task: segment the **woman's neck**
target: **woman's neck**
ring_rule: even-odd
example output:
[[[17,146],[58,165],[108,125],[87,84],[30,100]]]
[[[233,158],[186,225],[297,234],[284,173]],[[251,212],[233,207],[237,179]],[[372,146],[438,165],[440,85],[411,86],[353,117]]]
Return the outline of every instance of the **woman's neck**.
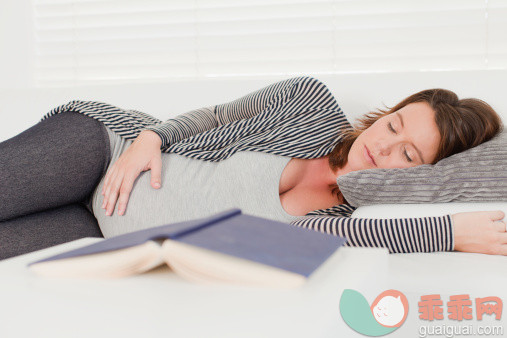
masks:
[[[332,169],[329,163],[329,155],[323,157],[312,159],[307,160],[305,173],[302,180],[302,184],[305,186],[316,189],[327,189],[331,186],[336,185],[336,178],[349,172],[350,170],[347,165],[334,171]]]

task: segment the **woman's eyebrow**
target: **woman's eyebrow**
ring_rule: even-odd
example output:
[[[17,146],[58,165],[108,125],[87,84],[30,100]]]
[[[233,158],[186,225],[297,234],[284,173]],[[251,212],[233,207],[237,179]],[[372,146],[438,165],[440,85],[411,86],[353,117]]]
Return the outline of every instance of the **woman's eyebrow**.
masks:
[[[425,162],[422,155],[421,151],[412,143],[418,154],[423,164]],[[401,124],[402,128],[404,128],[404,122],[401,114],[398,111],[394,114],[397,115],[399,117]]]

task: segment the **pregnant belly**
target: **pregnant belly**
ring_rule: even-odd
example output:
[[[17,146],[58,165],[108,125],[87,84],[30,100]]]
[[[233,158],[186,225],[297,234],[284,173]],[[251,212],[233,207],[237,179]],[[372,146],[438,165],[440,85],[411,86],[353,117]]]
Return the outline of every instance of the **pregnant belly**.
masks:
[[[204,217],[208,215],[208,211],[202,208],[196,207],[196,194],[175,194],[177,188],[162,177],[162,182],[165,182],[160,189],[154,189],[151,185],[151,176],[149,171],[141,173],[135,181],[124,214],[120,216],[117,211],[117,203],[111,216],[106,216],[105,211],[101,206],[103,199],[101,192],[104,183],[102,179],[94,193],[92,204],[93,213],[97,220],[103,234],[105,238],[115,236],[129,232],[166,224],[179,222],[194,218]]]
[[[240,199],[249,197],[241,191],[227,191],[228,200],[217,198],[210,189],[205,192],[200,192],[200,186],[196,185],[184,187],[184,183],[175,180],[171,180],[162,173],[162,188],[156,189],[150,186],[151,177],[150,170],[141,173],[134,183],[124,215],[118,215],[116,205],[112,215],[106,217],[105,210],[100,208],[104,197],[100,194],[103,184],[103,179],[95,190],[92,207],[100,228],[105,238],[108,238],[130,232],[168,224],[186,221],[192,219],[206,217],[230,208],[247,206],[247,202]],[[245,213],[248,208],[244,207]]]

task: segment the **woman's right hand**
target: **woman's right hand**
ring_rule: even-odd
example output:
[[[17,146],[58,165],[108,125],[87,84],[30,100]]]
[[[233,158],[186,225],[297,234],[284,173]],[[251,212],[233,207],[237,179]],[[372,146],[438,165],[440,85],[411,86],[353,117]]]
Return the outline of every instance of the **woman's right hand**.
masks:
[[[162,140],[154,131],[147,130],[141,132],[131,145],[125,150],[109,170],[106,175],[102,192],[104,196],[102,207],[106,209],[106,215],[112,215],[118,197],[118,214],[122,216],[125,211],[134,182],[142,171],[151,170],[151,183],[152,187],[158,189],[161,185],[161,172],[162,168],[161,151]]]
[[[454,224],[454,239],[455,241],[454,250],[458,251],[489,254],[494,255],[507,255],[507,240],[506,223],[502,220],[505,216],[504,212],[498,210],[496,211],[483,211],[456,213],[451,216]]]

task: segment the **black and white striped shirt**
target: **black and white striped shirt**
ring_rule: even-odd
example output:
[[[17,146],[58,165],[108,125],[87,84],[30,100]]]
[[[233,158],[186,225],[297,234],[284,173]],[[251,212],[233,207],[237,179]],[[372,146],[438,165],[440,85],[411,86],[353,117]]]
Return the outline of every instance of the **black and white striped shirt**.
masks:
[[[238,151],[257,151],[305,159],[318,158],[329,154],[342,137],[342,130],[351,126],[329,89],[319,80],[306,76],[300,76],[275,83],[231,102],[194,110],[163,122],[153,116],[139,111],[122,109],[105,103],[89,101],[73,101],[55,108],[43,116],[41,120],[65,111],[75,111],[99,120],[116,133],[126,139],[134,139],[143,130],[152,130],[162,138],[162,151],[180,154],[192,158],[210,161],[220,161],[226,159]],[[355,207],[344,204],[325,209],[315,210],[295,220],[291,224],[347,238],[346,246],[385,247],[392,253],[452,251],[454,246],[451,216],[393,219],[372,219],[350,218]]]

